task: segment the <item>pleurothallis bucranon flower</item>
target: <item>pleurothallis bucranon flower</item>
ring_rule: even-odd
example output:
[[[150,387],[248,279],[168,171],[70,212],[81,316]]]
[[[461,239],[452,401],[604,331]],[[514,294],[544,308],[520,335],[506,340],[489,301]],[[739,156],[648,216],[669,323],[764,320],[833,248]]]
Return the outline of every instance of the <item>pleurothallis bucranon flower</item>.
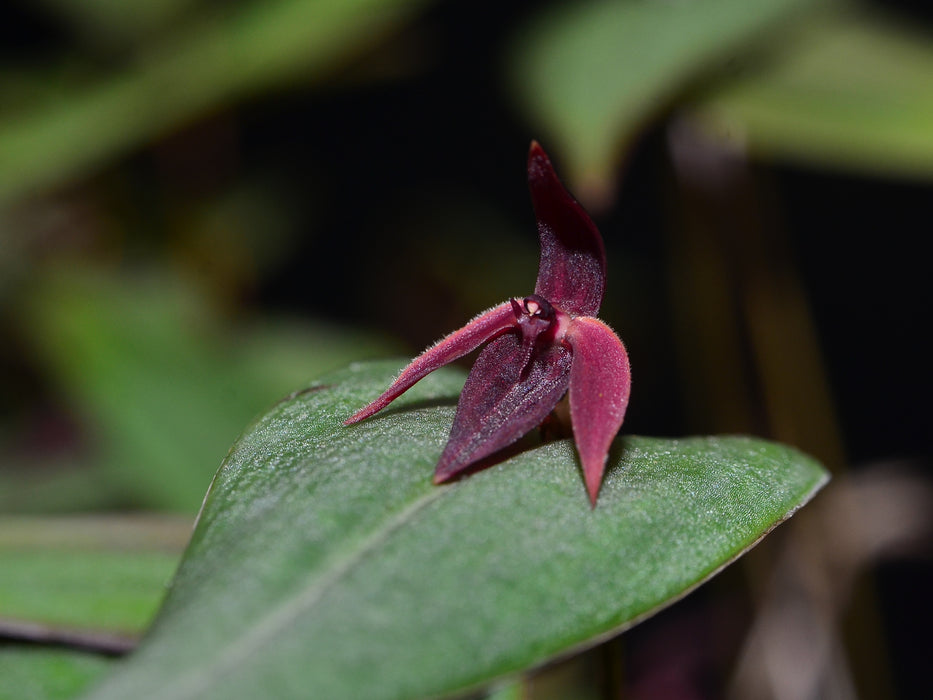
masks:
[[[610,327],[596,317],[603,298],[606,274],[606,259],[602,237],[589,215],[562,185],[544,149],[533,141],[528,156],[528,180],[541,246],[539,270],[534,293],[523,298],[513,298],[486,311],[424,351],[410,363],[384,393],[344,421],[347,426],[376,414],[427,374],[487,344],[476,359],[461,392],[449,438],[436,467],[434,483],[452,480],[479,462],[521,438],[544,421],[562,398],[568,393],[571,424],[590,503],[595,506],[611,444],[622,424],[630,395],[630,366],[624,345]]]

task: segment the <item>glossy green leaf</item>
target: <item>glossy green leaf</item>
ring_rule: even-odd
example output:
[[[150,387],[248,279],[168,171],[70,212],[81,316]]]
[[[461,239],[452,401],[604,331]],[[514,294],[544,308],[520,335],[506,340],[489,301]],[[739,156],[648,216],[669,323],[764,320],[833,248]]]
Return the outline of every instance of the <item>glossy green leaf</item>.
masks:
[[[643,124],[668,106],[688,82],[738,56],[750,42],[805,9],[821,0],[695,0],[688,2],[667,2],[643,0],[592,0],[562,4],[526,30],[511,60],[513,93],[534,125],[543,132],[538,136],[559,154],[570,179],[585,196],[588,186],[598,187],[607,180]]]
[[[412,16],[427,0],[275,0],[268,2],[254,0],[223,7],[164,36],[155,44],[138,48],[139,60],[108,75],[76,85],[62,82],[60,71],[43,79],[42,91],[49,96],[42,103],[23,107],[0,117],[0,204],[62,182],[94,168],[200,116],[285,81],[322,79]]]
[[[0,521],[0,632],[37,641],[86,639],[90,645],[97,634],[102,640],[110,636],[115,643],[122,637],[129,640],[147,627],[159,605],[178,562],[191,528],[188,519],[148,516],[19,517],[5,516]]]
[[[190,545],[162,611],[138,650],[92,697],[183,700],[187,698],[412,698],[460,692],[604,639],[680,597],[746,550],[811,497],[828,477],[819,465],[791,448],[743,437],[674,440],[628,437],[617,440],[597,507],[591,510],[570,440],[542,444],[459,482],[439,487],[431,484],[434,464],[445,442],[463,374],[447,369],[430,375],[380,415],[348,429],[341,420],[379,393],[393,377],[399,364],[351,365],[275,406],[237,441],[211,485]]]
[[[67,700],[75,697],[108,672],[114,663],[113,659],[90,653],[73,650],[8,646],[0,646],[0,700]]]
[[[38,359],[46,364],[66,389],[75,405],[88,414],[106,480],[129,500],[150,507],[194,512],[202,500],[204,486],[245,424],[296,385],[348,361],[378,353],[383,344],[369,336],[322,324],[268,323],[261,327],[233,327],[223,322],[192,288],[164,275],[126,277],[87,270],[72,270],[38,279],[20,318],[35,345]]]
[[[933,35],[891,20],[883,15],[843,11],[818,16],[789,35],[781,48],[740,78],[723,84],[699,102],[692,115],[713,138],[723,139],[754,155],[876,174],[933,178]]]

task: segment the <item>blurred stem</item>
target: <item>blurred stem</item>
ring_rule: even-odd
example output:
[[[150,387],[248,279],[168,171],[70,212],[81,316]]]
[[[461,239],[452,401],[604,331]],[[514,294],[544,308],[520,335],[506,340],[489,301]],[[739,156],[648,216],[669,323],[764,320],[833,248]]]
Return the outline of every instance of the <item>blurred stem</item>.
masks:
[[[561,700],[572,697],[576,700],[598,700],[618,696],[618,688],[610,687],[614,681],[611,674],[620,672],[618,667],[612,667],[620,663],[621,655],[618,651],[618,643],[613,639],[596,647],[562,660],[554,662],[530,674],[524,682],[524,698],[531,700]]]
[[[671,222],[670,257],[674,314],[691,430],[701,432],[748,432],[793,444],[839,473],[846,463],[841,435],[812,315],[774,193],[766,180],[750,169],[742,156],[702,137],[685,122],[672,125],[669,137],[673,165],[676,219]],[[887,671],[874,594],[867,588],[858,592],[851,609],[860,611],[849,620],[852,626],[847,641],[852,658],[848,661],[861,689],[873,697],[885,690]],[[753,583],[768,580],[774,563],[773,550],[767,547],[744,561]],[[761,599],[761,586],[754,586],[756,596]]]
[[[678,217],[672,228],[670,254],[674,304],[683,361],[683,377],[696,429],[714,432],[750,432],[793,444],[836,470],[844,464],[843,450],[834,407],[810,309],[779,214],[763,182],[755,178],[741,157],[703,139],[683,123],[673,126],[670,140],[676,177]]]

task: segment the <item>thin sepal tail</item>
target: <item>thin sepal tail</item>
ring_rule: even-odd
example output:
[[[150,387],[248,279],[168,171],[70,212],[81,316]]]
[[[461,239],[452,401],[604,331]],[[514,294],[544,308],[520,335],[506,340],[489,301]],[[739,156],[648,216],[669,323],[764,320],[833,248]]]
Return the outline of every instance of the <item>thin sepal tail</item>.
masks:
[[[466,355],[500,334],[516,327],[517,323],[511,302],[506,302],[482,313],[462,328],[447,336],[426,350],[409,364],[387,390],[371,403],[356,412],[344,421],[344,425],[350,425],[366,419],[381,410],[425,376],[437,369]]]

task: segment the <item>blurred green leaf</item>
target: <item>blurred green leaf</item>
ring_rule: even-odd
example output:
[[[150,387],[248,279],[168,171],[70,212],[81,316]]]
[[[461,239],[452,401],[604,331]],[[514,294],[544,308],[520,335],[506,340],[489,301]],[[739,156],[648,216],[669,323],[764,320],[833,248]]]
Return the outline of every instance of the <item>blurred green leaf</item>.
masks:
[[[532,124],[543,130],[541,136],[560,156],[580,195],[593,197],[605,188],[612,172],[643,125],[669,105],[688,82],[736,57],[754,39],[759,39],[809,7],[821,4],[821,0],[695,0],[688,2],[644,0],[595,0],[563,4],[526,29],[510,62],[512,89]]]
[[[0,513],[8,514],[37,513],[49,514],[56,513],[91,512],[122,507],[126,505],[124,495],[107,480],[102,471],[80,459],[58,459],[38,458],[27,461],[13,460],[8,454],[2,454],[3,460],[0,469]]]
[[[701,99],[691,114],[713,138],[724,139],[753,154],[870,173],[926,177],[933,177],[933,35],[896,23],[881,14],[849,11],[820,14],[791,34],[776,52],[740,78],[720,85]]]
[[[138,0],[128,3],[123,0],[39,0],[39,4],[43,5],[50,12],[66,20],[76,27],[80,32],[96,42],[115,43],[124,43],[166,26],[191,6],[198,4],[198,0]]]
[[[486,696],[486,700],[523,700],[525,697],[524,687],[520,680],[507,681],[497,684],[489,690]]]
[[[226,7],[181,27],[155,45],[142,47],[134,64],[80,86],[63,88],[58,96],[30,109],[19,108],[16,113],[0,116],[0,205],[41,189],[63,183],[193,119],[265,89],[293,80],[319,81],[409,19],[428,0],[276,0],[265,2],[255,0]],[[56,76],[47,77],[48,83],[60,82]]]
[[[0,648],[0,700],[54,700],[74,697],[110,669],[113,659],[76,648],[103,648],[112,652],[129,647],[148,625],[162,598],[192,528],[189,518],[111,515],[50,518],[0,517],[0,632],[7,640]],[[16,640],[63,646],[59,647],[16,644]]]
[[[385,345],[369,336],[322,324],[269,321],[257,327],[226,328],[192,289],[165,277],[125,277],[74,270],[37,279],[34,291],[22,310],[21,322],[34,342],[40,360],[47,363],[78,409],[86,411],[107,480],[131,501],[149,507],[192,511],[200,504],[203,490],[230,444],[252,417],[293,388],[328,369],[384,351]]]
[[[818,464],[788,447],[743,437],[671,440],[629,437],[617,441],[597,507],[591,510],[570,440],[544,444],[452,485],[432,486],[432,469],[445,441],[464,374],[448,369],[429,375],[381,416],[347,429],[341,420],[385,388],[399,367],[396,363],[354,364],[276,406],[249,429],[231,451],[210,488],[191,543],[156,623],[136,653],[92,695],[96,698],[279,698],[409,698],[460,692],[599,641],[679,598],[737,557],[809,499],[828,477]]]
[[[192,528],[189,519],[148,516],[94,516],[47,518],[5,516],[0,521],[0,629],[21,623],[35,624],[54,639],[58,630],[62,638],[87,633],[138,635],[148,625],[161,600]]]
[[[107,672],[113,664],[113,660],[96,654],[60,649],[18,647],[0,645],[0,700],[67,700],[76,696]]]

